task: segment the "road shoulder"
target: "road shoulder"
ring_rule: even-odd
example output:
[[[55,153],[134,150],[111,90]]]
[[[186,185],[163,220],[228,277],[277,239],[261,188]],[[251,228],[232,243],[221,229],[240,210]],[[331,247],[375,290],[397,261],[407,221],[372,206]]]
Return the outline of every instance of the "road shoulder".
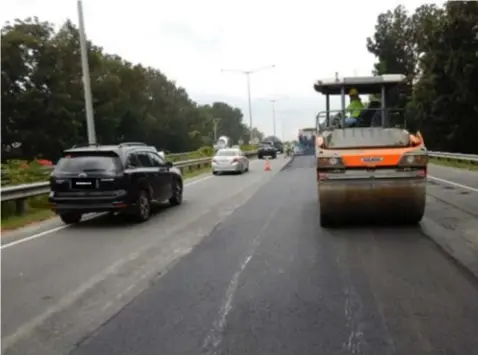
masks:
[[[420,223],[423,232],[437,244],[443,250],[462,266],[478,278],[478,221],[476,217],[445,202],[429,195],[427,198],[427,209],[424,217]]]

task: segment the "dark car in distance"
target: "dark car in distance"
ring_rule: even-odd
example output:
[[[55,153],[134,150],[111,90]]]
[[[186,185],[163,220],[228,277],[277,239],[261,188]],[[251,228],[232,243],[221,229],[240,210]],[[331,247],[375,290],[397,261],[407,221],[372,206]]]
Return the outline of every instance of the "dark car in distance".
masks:
[[[261,141],[259,145],[257,154],[259,159],[263,159],[263,158],[268,156],[272,158],[272,159],[276,159],[277,157],[277,150],[274,146],[272,142],[268,141]]]
[[[152,203],[167,201],[172,205],[181,205],[183,196],[183,180],[180,170],[164,159],[155,148],[142,143],[127,142],[116,145],[96,145],[76,146],[63,152],[63,156],[56,165],[50,177],[50,183],[51,191],[49,197],[51,208],[66,224],[78,223],[84,213],[99,212],[119,212],[127,216],[133,217],[138,222],[146,221],[150,216]]]
[[[283,154],[284,152],[284,146],[281,140],[275,136],[270,136],[266,137],[262,140],[265,141],[270,142],[276,149],[278,153]]]

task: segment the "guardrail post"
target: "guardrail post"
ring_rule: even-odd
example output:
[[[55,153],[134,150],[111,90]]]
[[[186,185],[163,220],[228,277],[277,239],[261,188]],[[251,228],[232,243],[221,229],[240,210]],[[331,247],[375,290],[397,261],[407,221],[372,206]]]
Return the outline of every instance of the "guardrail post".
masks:
[[[18,215],[22,215],[25,213],[26,209],[26,199],[24,198],[20,198],[22,199],[16,199],[15,202],[15,214]]]

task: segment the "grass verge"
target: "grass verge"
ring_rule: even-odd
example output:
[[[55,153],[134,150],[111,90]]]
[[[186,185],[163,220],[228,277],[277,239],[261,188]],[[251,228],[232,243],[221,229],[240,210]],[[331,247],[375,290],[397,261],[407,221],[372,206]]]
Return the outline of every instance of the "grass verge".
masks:
[[[19,216],[15,215],[2,218],[1,225],[1,230],[2,232],[16,229],[27,226],[34,223],[40,222],[46,220],[55,216],[54,212],[48,209],[34,208],[29,208],[28,213]]]
[[[478,164],[473,164],[469,162],[454,160],[447,160],[443,159],[433,158],[430,157],[429,162],[433,164],[449,167],[463,169],[471,171],[478,171]]]
[[[50,210],[46,205],[43,207],[34,206],[36,207],[27,207],[27,213],[23,215],[19,216],[16,215],[2,216],[1,223],[1,232],[5,232],[10,231],[17,229],[55,217],[55,213]],[[184,171],[183,176],[184,180],[186,180],[212,171],[210,167],[204,167],[206,168],[197,169],[189,171]]]

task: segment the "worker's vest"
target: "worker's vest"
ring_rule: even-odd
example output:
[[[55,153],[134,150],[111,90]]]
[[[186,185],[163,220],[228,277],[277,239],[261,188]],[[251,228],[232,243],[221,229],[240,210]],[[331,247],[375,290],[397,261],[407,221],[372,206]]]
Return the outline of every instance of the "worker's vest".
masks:
[[[361,112],[364,108],[364,107],[361,101],[359,100],[352,100],[347,107],[347,111],[350,112],[352,117],[357,118],[358,118]]]

